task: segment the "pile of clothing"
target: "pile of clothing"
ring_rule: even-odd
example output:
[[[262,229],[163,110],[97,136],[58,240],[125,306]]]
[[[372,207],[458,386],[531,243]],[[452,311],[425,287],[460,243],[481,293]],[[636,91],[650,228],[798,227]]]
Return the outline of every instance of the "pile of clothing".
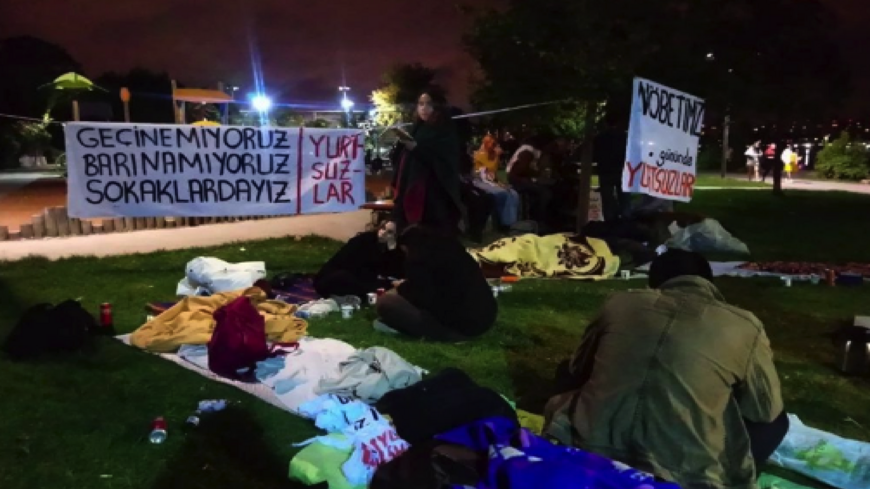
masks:
[[[677,489],[677,485],[658,482],[651,476],[595,455],[580,450],[553,445],[523,426],[530,415],[516,410],[506,399],[494,391],[478,385],[460,370],[450,368],[405,387],[391,390],[375,401],[371,396],[366,403],[356,396],[324,395],[299,408],[328,434],[298,444],[305,447],[290,462],[290,478],[309,485],[327,483],[331,489],[360,488],[394,489],[403,488],[474,487],[482,489],[540,487],[606,487],[614,489]]]
[[[432,376],[385,347],[359,349],[340,340],[308,337],[308,323],[297,316],[298,306],[277,298],[269,283],[264,285],[265,267],[244,263],[242,268],[209,259],[197,259],[188,266],[189,275],[178,290],[190,293],[179,302],[168,306],[130,336],[130,344],[157,353],[176,351],[179,358],[227,379],[266,386],[287,410],[309,419],[326,434],[297,443],[303,449],[290,461],[290,477],[306,484],[328,483],[330,488],[376,488],[468,486],[482,488],[560,487],[608,487],[612,489],[671,489],[677,486],[655,482],[654,478],[592,454],[553,445],[539,436],[542,419],[519,411],[496,391],[481,387],[460,370],[450,368]],[[619,262],[596,254],[596,244],[585,240],[578,242],[560,236],[555,240],[530,244],[537,249],[560,246],[554,262],[546,268],[557,276],[596,276],[612,274]]]

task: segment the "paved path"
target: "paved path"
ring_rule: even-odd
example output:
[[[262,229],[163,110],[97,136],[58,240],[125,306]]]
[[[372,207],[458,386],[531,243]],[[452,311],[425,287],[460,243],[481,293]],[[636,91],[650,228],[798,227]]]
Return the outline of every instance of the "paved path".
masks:
[[[870,185],[858,183],[850,183],[802,179],[795,179],[791,182],[783,181],[783,189],[821,191],[841,191],[865,194],[870,194]]]
[[[37,172],[33,173],[18,172],[14,173],[0,173],[0,198],[13,192],[39,179],[47,177],[52,177],[53,175]]]
[[[344,241],[363,231],[370,218],[370,213],[365,210],[347,213],[298,216],[265,220],[207,225],[187,228],[176,228],[62,238],[0,242],[0,261],[14,261],[30,256],[37,256],[55,259],[73,256],[107,256],[212,246],[244,241],[286,237],[316,235]]]
[[[807,179],[796,177],[791,182],[783,180],[782,184],[784,189],[816,191],[840,191],[865,194],[870,194],[870,184],[852,183],[821,180]],[[729,174],[727,178],[733,180],[745,180],[745,176],[736,174]],[[696,187],[701,190],[720,189],[726,189],[723,187]],[[744,187],[744,189],[759,189],[759,187]]]
[[[206,225],[190,228],[178,228],[76,237],[8,242],[0,242],[0,260],[17,260],[29,256],[38,256],[54,259],[79,255],[107,256],[211,246],[243,241],[292,236],[318,235],[339,240],[346,240],[363,230],[369,218],[369,212],[360,211],[342,214],[300,216],[260,221]],[[870,194],[870,185],[796,179],[794,182],[784,182],[784,189],[819,191],[843,191]],[[19,173],[10,175],[0,175],[0,204],[4,195],[36,181],[39,187],[52,182],[43,175]],[[727,187],[699,187],[699,190],[727,189]],[[769,190],[769,188],[746,188],[752,190]],[[742,179],[734,174],[733,179]]]

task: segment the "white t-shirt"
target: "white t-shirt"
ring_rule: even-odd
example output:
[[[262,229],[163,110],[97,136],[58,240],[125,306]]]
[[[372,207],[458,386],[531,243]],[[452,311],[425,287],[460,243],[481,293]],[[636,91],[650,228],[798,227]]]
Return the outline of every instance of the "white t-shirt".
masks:
[[[762,154],[760,151],[753,146],[751,146],[746,150],[745,155],[747,158],[747,164],[757,164]]]
[[[352,486],[364,486],[369,484],[378,466],[394,459],[410,448],[409,444],[399,437],[392,425],[374,408],[358,400],[331,394],[327,394],[309,401],[298,408],[302,415],[314,419],[316,426],[332,434],[343,434],[341,438],[322,436],[295,445],[302,446],[312,443],[318,443],[344,450],[353,448],[352,454],[342,466],[342,472]]]

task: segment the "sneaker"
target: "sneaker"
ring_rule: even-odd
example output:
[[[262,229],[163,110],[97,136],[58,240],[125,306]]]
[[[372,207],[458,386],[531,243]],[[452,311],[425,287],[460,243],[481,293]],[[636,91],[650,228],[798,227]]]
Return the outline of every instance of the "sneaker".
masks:
[[[380,320],[375,320],[373,323],[373,329],[379,332],[389,334],[398,334],[400,332],[388,326]]]

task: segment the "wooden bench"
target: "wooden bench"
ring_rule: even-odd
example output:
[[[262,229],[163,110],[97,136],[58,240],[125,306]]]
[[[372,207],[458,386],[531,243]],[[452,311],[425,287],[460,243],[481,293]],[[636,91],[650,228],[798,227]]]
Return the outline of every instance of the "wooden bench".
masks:
[[[377,229],[380,223],[387,219],[388,219],[394,208],[394,204],[392,200],[379,200],[381,201],[370,202],[365,204],[360,207],[361,210],[367,210],[371,211],[371,220],[366,230],[373,230]]]

